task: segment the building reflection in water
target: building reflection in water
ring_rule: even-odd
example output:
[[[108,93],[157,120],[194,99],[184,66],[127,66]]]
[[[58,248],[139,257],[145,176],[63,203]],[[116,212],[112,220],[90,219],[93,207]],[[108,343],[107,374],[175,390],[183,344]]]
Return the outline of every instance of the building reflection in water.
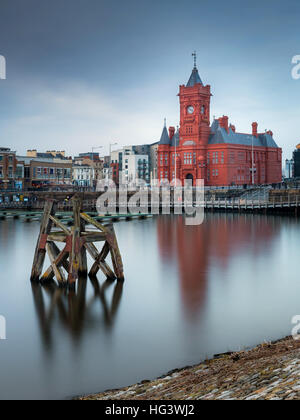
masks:
[[[174,216],[158,217],[157,222],[157,230],[158,244],[162,262],[173,263],[177,265],[179,273],[181,298],[186,314],[191,318],[196,318],[204,307],[207,295],[209,276],[212,266],[217,266],[223,270],[227,270],[230,259],[244,252],[248,252],[254,257],[258,256],[263,248],[265,253],[266,246],[271,243],[280,228],[280,218],[267,216],[230,214],[206,214],[204,224],[197,226],[186,226],[184,216]]]
[[[168,263],[172,262],[177,264],[180,280],[180,289],[182,301],[185,310],[190,317],[194,317],[201,308],[205,300],[207,288],[207,273],[208,255],[207,251],[208,241],[208,230],[209,228],[207,223],[197,226],[185,226],[184,218],[180,216],[165,217],[158,218],[157,223],[159,247],[161,255],[163,260],[168,260]]]
[[[77,291],[68,291],[64,288],[59,287],[55,282],[46,285],[36,284],[32,283],[32,290],[35,307],[39,322],[42,340],[47,350],[51,350],[52,344],[54,324],[57,320],[57,315],[60,324],[69,332],[75,341],[79,341],[83,334],[85,327],[89,329],[93,327],[97,328],[102,321],[97,313],[94,309],[95,304],[100,303],[103,313],[103,320],[105,328],[109,330],[113,327],[115,319],[121,300],[123,289],[123,282],[107,280],[101,286],[97,278],[93,278],[89,279],[93,289],[93,295],[87,298],[87,293],[88,279],[82,278],[78,281]],[[115,284],[112,297],[110,302],[108,302],[107,293]]]

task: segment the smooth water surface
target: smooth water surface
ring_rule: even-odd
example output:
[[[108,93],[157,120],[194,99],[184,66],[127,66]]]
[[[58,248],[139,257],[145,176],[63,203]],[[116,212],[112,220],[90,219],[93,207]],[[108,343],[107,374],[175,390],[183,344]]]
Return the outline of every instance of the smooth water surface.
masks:
[[[300,313],[300,283],[299,272],[300,226],[296,219],[248,215],[217,214],[206,216],[205,224],[197,227],[184,225],[184,218],[163,216],[143,221],[122,222],[115,226],[124,262],[126,280],[124,284],[109,283],[99,274],[99,283],[81,281],[76,293],[68,295],[63,290],[31,285],[29,280],[33,255],[39,229],[38,222],[27,223],[17,220],[0,221],[0,314],[7,318],[7,341],[0,341],[0,399],[66,398],[123,386],[145,379],[152,379],[175,368],[194,364],[217,353],[241,349],[268,340],[280,338],[291,333],[291,317]]]

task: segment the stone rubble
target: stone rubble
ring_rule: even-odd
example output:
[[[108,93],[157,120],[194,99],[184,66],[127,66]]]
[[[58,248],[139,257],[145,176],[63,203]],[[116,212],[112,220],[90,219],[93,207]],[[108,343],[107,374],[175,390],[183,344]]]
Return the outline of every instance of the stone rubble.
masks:
[[[109,391],[79,399],[84,400],[189,400],[300,400],[300,342],[289,337],[273,343],[265,343],[249,351],[243,351],[229,355],[221,355],[214,359],[205,361],[199,365],[168,373],[165,377],[151,381],[147,381],[119,390]]]

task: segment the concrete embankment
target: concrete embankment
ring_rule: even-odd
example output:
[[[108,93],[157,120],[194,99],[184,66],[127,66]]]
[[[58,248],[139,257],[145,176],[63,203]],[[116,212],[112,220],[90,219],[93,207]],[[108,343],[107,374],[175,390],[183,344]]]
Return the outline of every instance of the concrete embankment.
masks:
[[[119,390],[109,391],[81,398],[81,400],[191,400],[231,400],[300,400],[300,342],[289,337],[272,343],[265,343],[251,350],[222,355],[211,360],[206,361],[195,366],[173,371],[163,377],[153,381],[145,381]]]

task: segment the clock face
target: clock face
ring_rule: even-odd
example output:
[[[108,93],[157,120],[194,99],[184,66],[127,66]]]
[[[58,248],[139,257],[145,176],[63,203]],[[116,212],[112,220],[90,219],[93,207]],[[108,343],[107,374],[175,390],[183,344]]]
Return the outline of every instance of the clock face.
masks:
[[[189,114],[193,114],[194,112],[194,107],[193,106],[189,106],[187,109],[187,111]]]

